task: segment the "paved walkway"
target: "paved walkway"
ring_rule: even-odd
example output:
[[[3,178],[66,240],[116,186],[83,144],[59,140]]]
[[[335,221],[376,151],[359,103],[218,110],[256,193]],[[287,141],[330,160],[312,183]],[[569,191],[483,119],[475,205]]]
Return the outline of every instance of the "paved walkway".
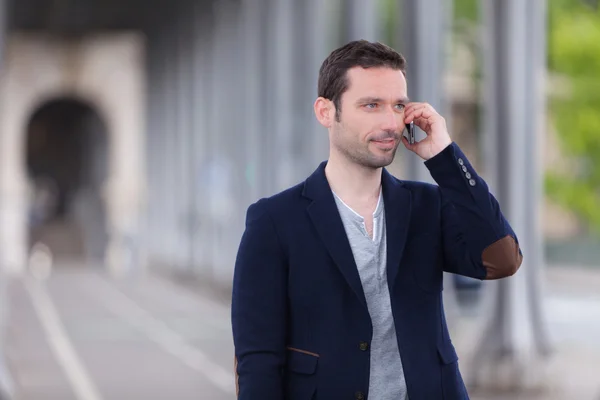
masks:
[[[206,399],[217,400],[234,399],[233,350],[228,306],[199,291],[184,288],[165,279],[150,275],[136,280],[114,280],[102,273],[87,269],[69,268],[55,271],[48,281],[40,281],[30,277],[12,282],[8,285],[9,309],[6,356],[15,383],[18,400],[69,400]],[[600,400],[600,271],[572,270],[551,270],[548,275],[546,306],[549,327],[557,352],[547,364],[548,375],[555,384],[551,393],[524,395],[491,395],[472,392],[472,400],[528,399],[561,400]],[[454,338],[461,360],[463,372],[468,374],[470,353],[474,347],[475,320],[462,316]]]
[[[11,367],[19,400],[72,400],[199,399],[234,399],[233,355],[228,307],[182,289],[166,281],[150,277],[134,282],[114,281],[99,273],[94,273],[89,270],[64,270],[56,273],[45,283],[31,278],[12,282],[9,287],[10,311],[6,350],[8,363]]]
[[[546,273],[544,311],[553,352],[547,360],[543,360],[536,368],[547,386],[544,391],[533,391],[523,394],[508,393],[502,394],[481,393],[471,389],[471,400],[600,400],[600,269],[563,266],[547,268]],[[468,376],[472,369],[471,360],[479,338],[474,334],[479,332],[478,326],[481,322],[474,318],[462,317],[453,337],[461,360],[461,371]],[[532,371],[522,371],[527,374]]]

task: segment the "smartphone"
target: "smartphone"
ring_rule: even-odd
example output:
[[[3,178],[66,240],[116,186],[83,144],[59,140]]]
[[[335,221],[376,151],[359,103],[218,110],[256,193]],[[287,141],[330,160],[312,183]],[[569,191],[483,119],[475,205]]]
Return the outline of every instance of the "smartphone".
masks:
[[[409,124],[406,124],[407,135],[407,139],[410,145],[415,143],[415,135],[414,122],[410,122]]]

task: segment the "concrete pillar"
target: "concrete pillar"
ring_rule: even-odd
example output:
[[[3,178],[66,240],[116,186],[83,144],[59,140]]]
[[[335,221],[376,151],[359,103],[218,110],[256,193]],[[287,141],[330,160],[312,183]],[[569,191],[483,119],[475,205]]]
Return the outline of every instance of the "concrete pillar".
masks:
[[[277,149],[276,144],[278,139],[276,132],[277,117],[276,113],[269,113],[267,110],[277,107],[275,102],[276,88],[277,82],[273,78],[276,72],[276,59],[277,55],[274,49],[274,36],[278,34],[275,29],[276,25],[274,22],[275,8],[275,2],[278,0],[262,0],[261,3],[264,18],[260,32],[259,30],[260,40],[265,44],[261,54],[264,60],[262,68],[262,75],[264,79],[261,83],[260,89],[264,106],[260,114],[262,121],[262,129],[260,133],[260,140],[263,145],[261,149],[261,155],[262,163],[259,174],[261,180],[263,193],[266,195],[270,195],[274,193],[280,188],[276,169],[279,159],[277,155]]]
[[[168,114],[168,90],[169,85],[167,79],[168,58],[167,49],[169,44],[164,25],[154,28],[150,36],[153,46],[153,58],[151,62],[156,73],[154,80],[149,87],[153,94],[154,104],[151,117],[153,122],[152,128],[154,137],[153,142],[152,156],[147,161],[153,165],[153,194],[150,199],[151,209],[155,223],[155,230],[152,234],[154,246],[150,250],[155,261],[162,263],[166,262],[169,258],[170,233],[168,204],[169,194],[169,175],[167,169],[167,153],[169,137]]]
[[[278,160],[275,156],[277,149],[275,145],[276,141],[276,113],[269,113],[267,110],[277,106],[274,100],[276,82],[272,80],[275,73],[275,62],[276,54],[273,48],[273,37],[276,33],[273,22],[274,4],[275,0],[262,0],[262,12],[265,17],[262,28],[259,32],[261,40],[265,44],[262,52],[262,56],[264,60],[262,71],[263,80],[260,89],[265,107],[261,111],[260,117],[262,120],[262,130],[260,133],[260,139],[263,144],[261,151],[261,158],[263,162],[259,173],[262,181],[262,190],[265,195],[270,195],[276,192],[278,188],[277,176],[275,168],[277,164]]]
[[[171,245],[173,240],[171,232],[170,220],[171,216],[170,209],[171,184],[169,167],[169,153],[171,138],[171,129],[169,116],[170,86],[168,71],[170,64],[168,49],[170,44],[167,30],[165,26],[158,26],[156,35],[157,49],[156,67],[159,71],[157,81],[155,86],[157,91],[156,139],[157,152],[153,160],[157,165],[157,195],[155,199],[155,204],[159,229],[157,252],[161,263],[169,261],[171,254]]]
[[[8,370],[5,359],[5,346],[6,324],[8,320],[9,300],[7,290],[7,281],[8,277],[5,272],[6,265],[0,264],[0,399],[8,399],[14,397],[14,386],[12,378]],[[6,20],[7,4],[6,0],[0,0],[0,73],[4,74],[4,66],[5,44],[7,31]],[[0,189],[0,210],[4,210],[3,203],[5,200],[3,191]],[[7,242],[0,239],[0,252],[4,252],[3,243]],[[3,165],[0,161],[0,175],[1,177]],[[3,223],[2,216],[0,214],[0,223]],[[5,133],[0,130],[0,137]]]
[[[147,92],[146,103],[146,128],[145,132],[146,152],[147,155],[145,169],[146,173],[148,198],[146,202],[146,206],[143,224],[143,248],[151,251],[154,247],[154,237],[153,232],[156,232],[156,215],[154,212],[154,198],[156,191],[155,186],[156,174],[157,170],[154,156],[156,145],[156,130],[155,126],[157,107],[157,97],[156,85],[158,72],[156,66],[155,60],[156,56],[156,46],[154,40],[154,36],[146,32],[145,66],[146,70],[146,84],[148,88],[152,82],[156,86]],[[149,255],[154,256],[151,252]]]
[[[146,170],[148,182],[148,198],[146,210],[146,231],[145,250],[149,257],[155,261],[164,257],[165,243],[163,235],[165,231],[164,216],[164,184],[165,180],[164,171],[164,143],[166,136],[163,126],[164,120],[164,107],[165,103],[164,92],[165,88],[164,71],[164,54],[163,33],[160,28],[156,27],[147,32],[146,60],[147,64],[147,110],[147,126],[146,130],[147,140],[147,149]]]
[[[215,267],[217,256],[217,245],[220,237],[218,216],[219,205],[218,201],[219,193],[214,193],[215,181],[219,179],[220,164],[218,163],[222,158],[219,152],[217,132],[221,130],[220,121],[220,110],[223,86],[227,78],[223,78],[223,65],[225,61],[223,55],[223,24],[220,19],[218,3],[213,2],[210,6],[213,20],[210,36],[210,72],[208,89],[205,96],[210,99],[211,105],[208,117],[208,134],[205,139],[205,145],[208,150],[205,167],[203,169],[204,180],[203,185],[206,195],[206,202],[204,226],[204,236],[206,240],[207,262],[207,278],[214,282]]]
[[[192,139],[192,100],[193,90],[192,83],[193,51],[194,47],[192,30],[194,21],[193,8],[193,2],[181,2],[178,8],[176,20],[176,30],[174,46],[176,50],[177,69],[176,74],[177,100],[176,129],[178,141],[176,162],[177,166],[177,179],[179,198],[176,217],[176,227],[179,233],[178,237],[180,246],[179,262],[182,268],[188,270],[193,266],[192,249],[193,245],[191,241],[193,225],[192,216],[192,209],[191,162],[193,156]]]
[[[214,104],[211,96],[213,37],[213,9],[210,3],[202,2],[194,2],[194,13],[196,21],[194,28],[194,76],[192,83],[194,94],[193,132],[194,142],[192,146],[194,150],[194,155],[192,193],[194,200],[196,221],[192,240],[193,244],[193,264],[199,266],[198,273],[206,278],[212,275],[211,263],[212,255],[210,251],[212,244],[212,239],[209,190],[209,164],[211,151],[210,144],[212,129],[211,120]]]
[[[448,31],[448,18],[451,7],[451,2],[440,0],[401,0],[401,43],[400,48],[403,54],[407,59],[407,71],[408,95],[412,101],[425,102],[429,103],[442,115],[448,120],[450,107],[446,104],[446,98],[443,88],[445,57],[445,36]],[[407,159],[405,176],[409,179],[413,179],[433,183],[433,179],[420,158],[411,152],[400,152]],[[417,128],[417,140],[424,138],[425,134]]]
[[[525,271],[528,275],[528,290],[531,301],[531,310],[532,326],[537,347],[541,354],[547,355],[552,351],[545,316],[542,308],[544,256],[544,241],[542,215],[544,200],[544,158],[545,140],[547,129],[546,125],[547,107],[546,101],[547,53],[547,12],[547,0],[536,0],[532,2],[527,2],[529,21],[532,30],[527,36],[528,43],[527,78],[528,117],[525,122],[528,124],[526,132],[532,132],[525,136],[527,154],[534,156],[525,158],[528,165],[525,173],[526,187],[526,213],[527,223],[524,229],[529,242],[528,258],[530,267]]]
[[[483,25],[485,29],[485,75],[484,95],[486,110],[484,121],[486,154],[486,168],[490,173],[490,186],[520,240],[524,255],[523,265],[516,275],[508,279],[488,283],[486,309],[489,317],[481,334],[481,341],[475,353],[471,381],[471,385],[496,390],[517,390],[538,389],[545,386],[546,356],[549,349],[547,334],[541,307],[540,276],[543,263],[540,222],[542,199],[541,145],[539,139],[543,131],[544,105],[543,79],[545,75],[545,37],[546,3],[542,0],[527,2],[511,0],[500,3],[490,0],[484,0],[483,5]]]
[[[399,48],[407,60],[407,73],[408,95],[411,101],[426,102],[432,105],[447,121],[447,126],[451,127],[450,116],[450,108],[444,90],[444,84],[446,45],[444,37],[450,30],[449,24],[452,6],[452,1],[434,0],[402,0],[400,9],[402,22],[400,35],[401,41]],[[400,146],[398,153],[403,165],[402,178],[435,183],[420,157]],[[454,330],[458,313],[458,307],[452,274],[444,274],[444,299],[447,321],[450,329]],[[416,127],[418,141],[425,138],[425,133]]]
[[[211,98],[215,105],[212,111],[212,122],[210,138],[211,157],[209,171],[210,218],[212,222],[212,246],[211,246],[213,274],[215,280],[222,283],[230,283],[232,267],[234,263],[238,236],[234,237],[234,229],[240,217],[238,203],[240,199],[235,197],[239,162],[236,158],[243,143],[244,127],[238,121],[242,111],[231,105],[235,103],[235,98],[240,95],[240,88],[238,64],[241,59],[240,53],[236,47],[239,41],[240,17],[240,4],[236,1],[227,0],[214,3],[215,25],[213,47],[213,64],[212,94]]]
[[[245,213],[248,202],[248,188],[247,179],[244,173],[247,166],[246,162],[248,150],[251,145],[250,140],[244,129],[235,131],[235,145],[228,146],[229,154],[233,168],[229,179],[231,187],[230,192],[233,198],[232,207],[230,213],[232,217],[228,225],[227,236],[227,258],[224,263],[225,268],[220,272],[217,278],[224,284],[230,284],[233,273],[233,267],[235,263],[235,255],[237,251],[240,239],[245,229]],[[244,62],[244,38],[245,30],[243,26],[245,19],[245,10],[241,1],[234,1],[230,10],[233,30],[230,45],[230,73],[233,78],[230,82],[228,93],[229,103],[238,96],[244,96],[243,88],[245,84],[244,74],[246,66]],[[231,110],[231,117],[238,114],[237,110]]]
[[[151,147],[147,161],[149,166],[148,171],[150,180],[149,205],[149,213],[151,220],[151,231],[148,233],[151,239],[151,246],[149,250],[155,255],[161,252],[164,242],[161,237],[157,232],[162,232],[163,226],[163,219],[162,215],[159,211],[162,207],[161,179],[162,171],[162,138],[163,132],[161,128],[161,119],[163,116],[162,108],[164,100],[163,95],[164,86],[161,56],[160,38],[157,34],[150,37],[151,42],[152,56],[150,60],[153,72],[151,76],[153,85],[151,91],[151,108],[149,108],[149,121],[152,125],[148,126],[151,137]]]
[[[189,189],[188,196],[189,217],[187,223],[189,242],[188,263],[196,274],[201,264],[201,253],[198,248],[200,244],[198,237],[200,219],[199,214],[199,202],[202,197],[199,184],[201,162],[204,158],[202,142],[202,137],[205,133],[203,112],[205,107],[202,96],[204,88],[202,65],[204,33],[205,28],[201,13],[205,5],[200,2],[192,2],[188,11],[190,15],[189,48],[190,55],[189,78],[189,125],[189,147],[190,155],[188,161],[188,171],[189,175],[188,182]]]
[[[160,153],[159,157],[160,179],[159,213],[161,222],[161,230],[162,236],[161,238],[162,256],[166,262],[170,259],[173,237],[172,239],[170,220],[171,216],[170,199],[172,189],[171,184],[169,167],[170,155],[169,150],[172,139],[170,133],[171,128],[169,115],[170,111],[169,105],[170,99],[170,90],[169,71],[170,65],[168,48],[170,46],[168,33],[166,27],[162,28],[160,34],[160,61],[161,65],[160,94],[160,130],[158,134],[160,138]]]
[[[273,8],[269,25],[273,27],[273,31],[269,37],[273,39],[271,58],[274,66],[273,105],[277,111],[275,114],[274,129],[276,147],[274,153],[276,157],[275,162],[272,167],[276,169],[276,191],[282,190],[292,185],[295,175],[296,160],[292,146],[294,130],[293,103],[294,93],[293,60],[294,42],[293,31],[294,17],[293,0],[275,0],[272,5]]]
[[[178,107],[177,98],[177,48],[176,23],[172,14],[167,16],[165,20],[164,41],[165,79],[164,104],[165,111],[163,136],[165,141],[164,154],[164,168],[165,178],[163,182],[165,205],[164,211],[166,220],[165,240],[167,245],[167,259],[168,267],[175,267],[179,262],[179,256],[181,252],[180,241],[177,223],[179,188],[179,180],[177,176],[177,144],[178,140],[177,123],[177,111]],[[174,9],[169,11],[173,13]]]
[[[246,192],[244,208],[261,197],[265,192],[260,172],[263,168],[264,160],[261,155],[261,148],[263,144],[261,138],[264,120],[261,116],[263,100],[263,94],[262,90],[264,78],[263,72],[264,62],[262,55],[265,47],[261,37],[261,32],[264,25],[265,0],[242,0],[242,9],[241,38],[243,42],[243,71],[241,71],[243,77],[244,108],[244,113],[246,145],[246,151],[245,156],[246,164],[243,172],[246,178]]]
[[[296,68],[294,75],[299,78],[295,80],[295,91],[298,95],[294,97],[297,102],[295,106],[296,111],[295,115],[297,119],[294,135],[296,142],[293,147],[301,146],[303,154],[300,162],[297,167],[300,176],[305,176],[311,173],[317,166],[321,162],[328,158],[329,148],[328,133],[326,129],[319,124],[313,110],[313,106],[318,94],[317,90],[319,70],[323,61],[335,47],[331,29],[334,3],[317,0],[309,0],[295,3],[296,7],[295,15],[297,15],[294,36],[298,38],[296,45],[297,50],[294,61]]]
[[[379,30],[382,25],[379,13],[380,2],[376,0],[346,0],[345,9],[346,20],[344,20],[346,41],[358,40],[362,39],[370,41],[380,41],[382,32]]]
[[[122,274],[140,265],[141,258],[139,252],[140,219],[145,205],[146,192],[144,171],[145,159],[145,137],[143,133],[145,129],[144,110],[143,106],[146,90],[143,63],[143,42],[137,34],[131,34],[131,43],[107,42],[105,49],[98,53],[97,59],[90,59],[90,70],[94,71],[94,65],[97,60],[114,60],[114,53],[121,51],[121,59],[113,62],[129,67],[120,69],[116,75],[114,65],[108,65],[98,80],[88,87],[86,82],[82,82],[80,88],[75,93],[79,92],[85,96],[97,94],[100,99],[100,111],[110,119],[108,123],[111,134],[109,145],[110,176],[104,189],[107,203],[108,228],[110,235],[106,258],[110,270],[117,274]],[[107,75],[111,77],[113,86],[106,87]],[[81,48],[86,49],[86,45],[82,43]],[[95,41],[91,40],[89,46]]]
[[[169,120],[169,129],[168,134],[170,138],[169,168],[170,172],[169,181],[172,189],[170,193],[171,208],[170,221],[172,239],[169,266],[176,270],[181,270],[185,262],[185,246],[182,225],[182,218],[184,211],[184,188],[185,184],[183,178],[181,160],[183,158],[182,149],[181,113],[182,105],[180,101],[182,89],[180,85],[180,76],[182,60],[180,45],[181,28],[180,8],[179,3],[171,8],[172,16],[168,19],[169,43],[169,56],[171,60],[169,68],[169,102],[168,106],[170,115]]]

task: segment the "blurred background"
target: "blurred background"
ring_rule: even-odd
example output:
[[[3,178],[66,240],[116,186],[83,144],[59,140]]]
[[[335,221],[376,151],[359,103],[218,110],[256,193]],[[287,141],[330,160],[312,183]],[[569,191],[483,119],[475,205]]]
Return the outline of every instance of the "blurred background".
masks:
[[[525,258],[519,274],[500,282],[483,282],[446,275],[444,293],[446,312],[464,377],[473,399],[600,399],[600,29],[599,1],[595,0],[1,0],[0,15],[0,399],[216,399],[236,398],[229,306],[234,261],[248,204],[304,180],[328,154],[327,132],[317,124],[312,112],[319,66],[330,51],[352,39],[379,40],[397,49],[407,57],[409,94],[413,100],[431,102],[447,119],[452,135],[496,195],[521,242]],[[432,181],[421,161],[401,148],[390,171],[400,178]]]

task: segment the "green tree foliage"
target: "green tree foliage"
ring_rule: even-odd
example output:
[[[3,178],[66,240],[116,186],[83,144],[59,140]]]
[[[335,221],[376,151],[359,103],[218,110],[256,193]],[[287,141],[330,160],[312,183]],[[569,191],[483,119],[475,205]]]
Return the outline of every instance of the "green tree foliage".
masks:
[[[479,0],[453,0],[453,14],[455,21],[460,21],[462,20],[476,23],[479,19]]]
[[[565,208],[576,213],[594,231],[600,234],[600,14],[598,0],[547,0],[549,13],[548,48],[548,63],[550,75],[559,76],[568,83],[569,93],[556,95],[549,99],[549,109],[552,125],[558,133],[560,146],[564,155],[575,161],[572,167],[548,172],[546,178],[546,194]],[[453,0],[453,20],[452,27],[454,40],[468,46],[476,55],[480,50],[480,0]],[[394,29],[398,22],[397,0],[382,0],[386,36],[392,42],[397,38]],[[477,65],[473,79],[479,82],[481,65]]]
[[[587,222],[590,229],[600,235],[600,12],[589,1],[573,0],[549,0],[549,24],[548,51],[550,72],[564,77],[569,84],[567,94],[561,94],[550,99],[549,108],[552,123],[559,136],[559,140],[563,153],[575,161],[573,166],[566,170],[550,171],[546,177],[546,189],[549,196],[563,206],[575,212],[583,220]]]

